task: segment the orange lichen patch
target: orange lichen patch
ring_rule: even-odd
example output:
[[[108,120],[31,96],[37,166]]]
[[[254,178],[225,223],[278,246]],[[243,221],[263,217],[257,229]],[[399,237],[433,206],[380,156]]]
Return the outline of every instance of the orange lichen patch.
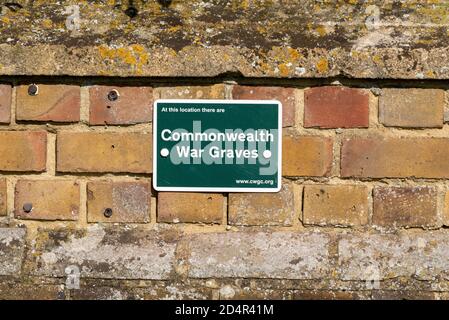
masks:
[[[272,57],[272,59],[280,63],[284,63],[286,64],[290,63],[293,64],[298,62],[298,61],[302,56],[298,51],[298,50],[288,47],[279,47],[273,46],[271,51],[270,54]]]
[[[177,26],[173,26],[167,29],[168,32],[170,33],[174,33],[182,29],[182,26],[178,25]]]
[[[284,64],[280,64],[279,67],[280,75],[282,76],[286,76],[290,73],[287,64],[283,63]]]
[[[249,4],[248,0],[242,0],[240,6],[241,8],[245,9],[245,10],[249,8]]]
[[[382,58],[378,55],[374,55],[372,59],[376,64],[382,64],[383,62]]]
[[[48,29],[52,28],[53,24],[51,20],[49,19],[44,19],[43,21],[42,19],[42,24],[44,28]]]
[[[268,30],[267,29],[265,26],[257,25],[256,28],[257,31],[262,34],[266,34]]]
[[[259,65],[261,71],[265,74],[269,73],[269,71],[270,73],[272,69],[271,67],[268,63],[264,62],[260,62]]]
[[[170,55],[174,57],[177,56],[177,52],[173,49],[169,48],[168,51]]]
[[[323,57],[324,58],[320,58],[318,62],[316,64],[317,69],[319,73],[323,73],[327,72],[329,68],[328,61],[327,59]]]
[[[320,25],[321,26],[318,26],[315,30],[320,36],[324,36],[328,33],[327,32],[325,27]]]
[[[148,64],[148,54],[146,50],[142,45],[138,44],[133,44],[128,47],[110,48],[106,46],[101,46],[98,48],[100,55],[103,59],[107,59],[122,62],[131,66],[137,74],[140,74],[144,65]]]
[[[295,60],[299,60],[302,56],[302,55],[297,49],[289,48],[287,49],[290,55],[291,59],[297,61]]]
[[[429,70],[425,73],[426,77],[430,78],[434,78],[435,77],[435,73],[431,70]]]

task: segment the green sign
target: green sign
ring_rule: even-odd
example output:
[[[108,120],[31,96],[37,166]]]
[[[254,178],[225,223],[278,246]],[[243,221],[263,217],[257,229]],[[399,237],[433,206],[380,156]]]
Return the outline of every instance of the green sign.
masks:
[[[281,133],[282,107],[280,102],[268,100],[157,100],[154,105],[153,130],[153,184],[155,189],[159,191],[263,192],[278,192],[281,186]]]

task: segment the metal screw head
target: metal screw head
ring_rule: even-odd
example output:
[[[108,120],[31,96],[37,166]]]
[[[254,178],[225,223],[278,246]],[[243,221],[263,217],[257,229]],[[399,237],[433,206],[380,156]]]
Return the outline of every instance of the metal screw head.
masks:
[[[26,213],[30,213],[32,211],[33,207],[32,203],[25,203],[23,206],[23,211]]]
[[[104,211],[104,215],[106,218],[110,218],[112,216],[113,212],[114,211],[110,208],[106,208]]]
[[[34,84],[30,84],[32,85],[29,85],[28,89],[28,93],[30,96],[34,96],[38,95],[38,86]]]
[[[119,94],[117,90],[113,89],[115,90],[111,90],[108,94],[107,97],[109,101],[115,101],[119,98]]]

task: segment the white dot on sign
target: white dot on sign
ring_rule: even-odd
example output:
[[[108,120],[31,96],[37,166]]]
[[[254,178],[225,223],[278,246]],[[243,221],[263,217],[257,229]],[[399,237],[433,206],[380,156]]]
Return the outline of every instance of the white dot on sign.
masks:
[[[169,154],[169,150],[166,148],[162,148],[164,149],[161,149],[160,153],[162,157],[167,157]]]
[[[270,158],[272,154],[270,150],[266,150],[262,152],[264,153],[263,154],[264,158]]]

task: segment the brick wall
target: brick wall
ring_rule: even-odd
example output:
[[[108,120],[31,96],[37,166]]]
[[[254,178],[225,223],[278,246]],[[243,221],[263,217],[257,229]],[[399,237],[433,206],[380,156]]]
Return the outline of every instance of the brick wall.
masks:
[[[334,82],[324,81],[232,80],[155,82],[122,80],[90,81],[53,78],[51,82],[9,78],[0,88],[0,298],[43,298],[58,299],[107,298],[204,298],[219,299],[258,298],[294,299],[309,298],[447,298],[448,255],[449,243],[445,227],[449,225],[449,137],[445,117],[448,101],[447,87],[437,82],[424,86],[419,82],[376,82],[367,80]],[[283,105],[283,187],[279,193],[238,194],[155,192],[152,188],[152,102],[159,98],[240,99],[279,99]],[[80,271],[80,289],[70,288],[70,277]]]

